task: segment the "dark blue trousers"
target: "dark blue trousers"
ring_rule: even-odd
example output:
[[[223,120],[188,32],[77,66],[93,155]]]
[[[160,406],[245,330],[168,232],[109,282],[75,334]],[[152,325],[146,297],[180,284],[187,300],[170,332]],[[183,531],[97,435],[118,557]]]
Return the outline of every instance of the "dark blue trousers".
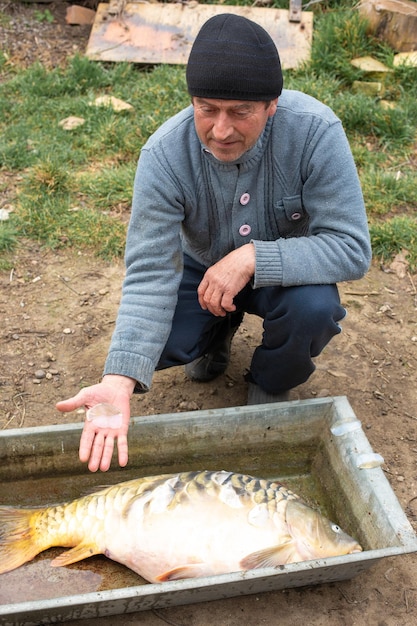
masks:
[[[169,338],[161,356],[157,369],[163,369],[188,363],[205,354],[212,343],[226,325],[230,327],[238,326],[244,312],[257,315],[263,319],[262,343],[255,349],[250,366],[250,379],[268,393],[277,394],[292,388],[306,381],[315,369],[312,359],[320,353],[333,336],[342,331],[338,323],[347,313],[341,305],[336,285],[313,285],[289,287],[265,287],[254,290],[249,284],[233,299],[238,310],[225,318],[215,316],[199,306],[197,289],[206,269],[189,257],[184,256],[184,272],[178,295],[178,301]]]

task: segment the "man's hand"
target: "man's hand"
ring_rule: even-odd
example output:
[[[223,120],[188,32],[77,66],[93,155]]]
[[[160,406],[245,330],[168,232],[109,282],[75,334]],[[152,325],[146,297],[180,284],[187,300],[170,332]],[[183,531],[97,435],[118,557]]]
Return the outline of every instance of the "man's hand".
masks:
[[[204,310],[208,310],[213,314],[217,316],[225,316],[227,312],[233,312],[236,308],[233,302],[234,297],[242,290],[251,279],[255,271],[255,246],[251,243],[243,246],[231,252],[218,262],[207,270],[198,288],[198,296],[200,305]]]
[[[73,397],[57,403],[56,408],[63,412],[72,411],[82,406],[88,409],[100,403],[109,403],[118,408],[122,413],[123,422],[119,429],[101,428],[89,421],[85,421],[83,431],[80,442],[79,455],[81,462],[88,462],[88,469],[93,472],[98,470],[107,471],[110,467],[114,446],[115,438],[117,441],[119,466],[124,467],[128,461],[128,450],[127,435],[130,416],[130,400],[135,384],[134,380],[124,376],[114,375],[105,375],[101,383],[83,389]]]

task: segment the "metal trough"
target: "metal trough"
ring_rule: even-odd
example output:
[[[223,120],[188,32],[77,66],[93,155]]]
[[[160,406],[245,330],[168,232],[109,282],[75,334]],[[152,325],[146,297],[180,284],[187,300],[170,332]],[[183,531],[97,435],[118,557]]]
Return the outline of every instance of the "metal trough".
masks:
[[[381,468],[382,459],[374,453],[346,396],[328,398],[133,418],[130,429],[130,462],[128,468],[111,470],[106,474],[92,474],[78,461],[78,448],[82,424],[76,424],[4,431],[0,433],[0,504],[34,506],[51,504],[83,495],[95,488],[140,476],[187,470],[224,469],[280,480],[321,510],[359,540],[365,549],[362,553],[305,562],[272,568],[150,585],[125,568],[103,557],[94,557],[66,568],[49,568],[50,550],[18,570],[0,576],[0,592],[8,599],[0,601],[0,623],[11,625],[47,624],[126,613],[348,579],[364,571],[381,559],[417,551],[417,538]],[[13,600],[13,593],[19,590],[20,580],[21,595]],[[50,581],[52,572],[61,579]]]

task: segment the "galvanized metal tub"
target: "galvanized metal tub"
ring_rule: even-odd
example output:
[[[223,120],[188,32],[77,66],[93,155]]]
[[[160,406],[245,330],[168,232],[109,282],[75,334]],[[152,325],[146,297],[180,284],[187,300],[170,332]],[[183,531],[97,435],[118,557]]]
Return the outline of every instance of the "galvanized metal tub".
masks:
[[[46,624],[126,613],[347,579],[364,571],[381,559],[417,551],[417,538],[381,468],[382,460],[373,451],[346,396],[319,399],[133,418],[129,432],[130,460],[128,468],[118,470],[115,458],[112,470],[105,474],[92,474],[78,461],[78,448],[82,424],[2,431],[0,435],[0,504],[30,506],[51,504],[80,496],[95,488],[140,476],[179,471],[209,469],[225,469],[279,480],[304,497],[359,540],[364,547],[363,553],[291,564],[275,569],[271,568],[156,584],[148,584],[128,570],[103,557],[96,557],[62,570],[63,580],[54,586],[54,597],[48,597],[48,588],[46,571],[50,571],[47,552],[19,570],[0,576],[0,589],[11,589],[7,601],[0,605],[0,624]],[[84,591],[73,592],[72,585],[74,570],[78,578],[87,575]],[[27,576],[33,567],[45,567],[33,575],[39,585],[27,592]],[[13,601],[12,588],[18,587],[19,575],[24,597]],[[36,596],[41,587],[44,595]]]

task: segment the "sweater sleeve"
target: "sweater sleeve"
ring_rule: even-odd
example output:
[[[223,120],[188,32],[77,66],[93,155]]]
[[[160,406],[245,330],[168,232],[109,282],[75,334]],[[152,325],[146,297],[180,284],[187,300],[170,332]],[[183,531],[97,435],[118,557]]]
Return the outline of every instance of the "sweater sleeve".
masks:
[[[154,151],[143,149],[139,160],[134,186],[132,213],[128,229],[125,258],[126,272],[116,324],[105,365],[104,374],[115,373],[133,378],[138,382],[137,388],[146,390],[150,387],[153,373],[169,334],[176,304],[179,285],[182,276],[183,262],[180,238],[180,227],[183,217],[183,199],[172,173],[161,152],[156,156]]]
[[[281,238],[274,241],[254,241],[256,253],[256,269],[253,283],[255,288],[271,285],[291,286],[313,284],[329,284],[361,278],[369,268],[371,252],[367,220],[363,197],[356,168],[347,138],[340,121],[325,126],[325,131],[315,133],[305,148],[300,166],[302,181],[301,199],[304,209],[309,217],[309,229],[306,236]]]

